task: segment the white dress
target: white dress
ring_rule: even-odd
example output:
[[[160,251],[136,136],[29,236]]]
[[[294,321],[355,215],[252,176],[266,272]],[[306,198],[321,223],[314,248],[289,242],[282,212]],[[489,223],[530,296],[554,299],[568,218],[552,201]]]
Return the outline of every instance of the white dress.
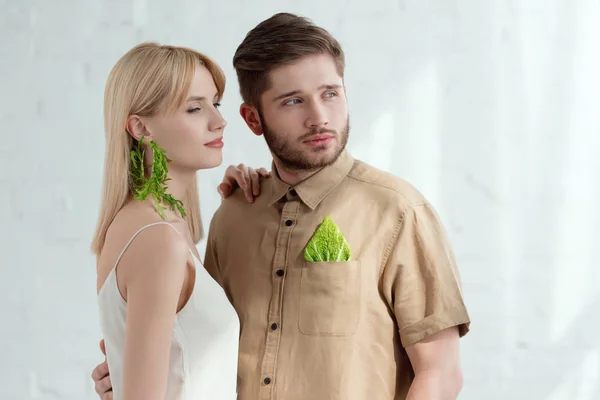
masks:
[[[238,317],[222,289],[207,272],[201,263],[190,250],[195,261],[196,275],[193,293],[182,310],[177,313],[172,337],[166,400],[236,400],[238,347],[240,326]],[[134,234],[121,253],[98,294],[100,324],[105,341],[108,365],[112,383],[114,400],[122,400],[122,374],[126,313],[127,304],[119,292],[116,277],[116,268],[122,256],[135,237],[143,230],[158,224],[166,224],[177,230],[174,226],[165,222],[158,222],[143,227]]]

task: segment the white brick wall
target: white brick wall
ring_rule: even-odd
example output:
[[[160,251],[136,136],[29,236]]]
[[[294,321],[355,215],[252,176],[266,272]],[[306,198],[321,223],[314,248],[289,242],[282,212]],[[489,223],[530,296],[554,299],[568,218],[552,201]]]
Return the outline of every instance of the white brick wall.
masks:
[[[600,4],[597,0],[559,1],[450,0],[344,1],[226,1],[90,0],[82,1],[0,0],[0,400],[94,400],[90,372],[99,360],[94,261],[88,250],[98,207],[103,153],[102,98],[106,76],[118,57],[137,42],[151,40],[193,46],[211,55],[223,66],[230,80],[222,110],[229,121],[225,166],[201,175],[203,214],[208,220],[220,201],[214,189],[227,164],[243,162],[257,166],[270,166],[264,142],[247,131],[238,115],[239,97],[230,58],[247,31],[261,20],[281,10],[303,13],[332,31],[346,48],[352,125],[350,150],[357,157],[411,180],[434,202],[449,230],[460,264],[473,323],[471,334],[462,342],[465,385],[461,400],[583,400],[600,399],[600,308],[598,256],[599,238],[600,162],[593,158],[600,152],[600,60],[598,48]]]

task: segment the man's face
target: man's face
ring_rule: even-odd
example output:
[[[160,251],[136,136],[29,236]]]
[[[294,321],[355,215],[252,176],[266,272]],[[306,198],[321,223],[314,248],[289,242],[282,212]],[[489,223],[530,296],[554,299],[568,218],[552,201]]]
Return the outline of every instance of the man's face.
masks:
[[[262,94],[261,101],[260,118],[264,135],[272,154],[282,162],[285,167],[297,170],[314,170],[331,164],[335,161],[346,146],[349,132],[349,117],[345,89],[333,59],[330,55],[316,55],[306,57],[293,64],[283,66],[269,72],[269,89]]]

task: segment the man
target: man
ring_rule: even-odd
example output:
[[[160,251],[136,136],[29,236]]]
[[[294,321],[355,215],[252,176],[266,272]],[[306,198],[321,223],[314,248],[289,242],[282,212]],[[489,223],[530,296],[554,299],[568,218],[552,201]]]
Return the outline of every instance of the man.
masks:
[[[436,212],[426,199],[409,183],[352,158],[345,148],[349,132],[349,119],[344,82],[344,54],[339,44],[327,31],[296,15],[281,13],[266,20],[250,31],[233,56],[243,102],[239,112],[255,135],[264,135],[273,157],[273,175],[261,184],[261,195],[249,204],[240,190],[224,200],[211,222],[204,266],[222,286],[239,315],[241,326],[239,356],[239,400],[371,399],[456,399],[462,385],[458,339],[469,331],[470,320],[462,297],[459,275],[454,256]],[[330,262],[306,262],[303,251],[325,218],[330,216],[350,246],[350,260]]]

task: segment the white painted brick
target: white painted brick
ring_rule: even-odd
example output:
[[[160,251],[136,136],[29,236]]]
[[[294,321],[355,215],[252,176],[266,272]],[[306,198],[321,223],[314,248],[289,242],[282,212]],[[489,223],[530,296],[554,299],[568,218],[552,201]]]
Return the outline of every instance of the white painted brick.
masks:
[[[223,167],[199,173],[203,217],[208,221],[220,202],[215,190],[228,163],[271,167],[264,139],[251,134],[238,116],[239,94],[230,58],[248,30],[261,20],[281,10],[303,13],[330,30],[341,42],[348,56],[346,73],[352,128],[349,147],[355,156],[410,180],[434,203],[446,225],[460,265],[466,298],[473,321],[471,334],[461,343],[465,383],[461,400],[600,400],[599,283],[598,256],[600,180],[600,56],[598,50],[600,3],[595,0],[545,2],[541,0],[519,2],[462,0],[451,2],[441,0],[307,1],[218,2],[137,0],[42,1],[0,0],[0,400],[96,400],[89,374],[101,358],[98,346],[100,334],[96,310],[94,257],[88,252],[100,199],[104,147],[102,101],[105,79],[116,60],[137,42],[149,40],[195,47],[219,61],[229,79],[222,109],[228,123]]]

